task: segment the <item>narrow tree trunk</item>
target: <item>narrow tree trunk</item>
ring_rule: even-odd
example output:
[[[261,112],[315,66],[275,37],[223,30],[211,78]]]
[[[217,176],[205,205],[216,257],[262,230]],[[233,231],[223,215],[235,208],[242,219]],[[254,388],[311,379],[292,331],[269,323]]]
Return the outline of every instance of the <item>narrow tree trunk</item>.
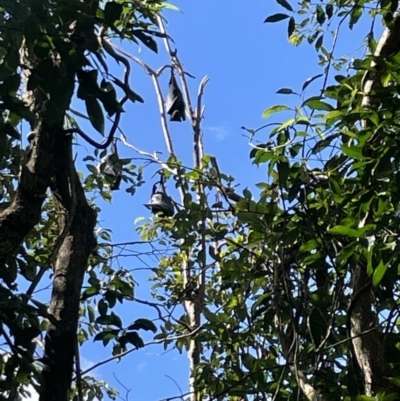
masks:
[[[73,364],[76,348],[80,295],[88,258],[95,245],[94,229],[96,222],[96,213],[87,203],[84,192],[71,159],[71,142],[65,137],[59,144],[56,156],[56,172],[51,186],[58,210],[60,235],[66,234],[58,254],[54,268],[53,290],[51,299],[50,312],[58,323],[49,327],[45,341],[45,347],[43,379],[40,401],[68,401],[73,369]],[[71,188],[75,191],[73,196]],[[65,227],[69,230],[65,233]]]
[[[383,391],[387,391],[390,387],[388,369],[384,356],[384,347],[382,341],[382,337],[378,331],[372,329],[377,328],[377,315],[372,311],[373,297],[370,277],[368,277],[363,261],[361,259],[357,264],[353,273],[352,282],[353,295],[349,312],[350,324],[350,333],[354,350],[355,357],[363,375],[365,394],[371,396]]]
[[[355,357],[363,375],[365,395],[373,395],[381,391],[390,392],[390,382],[388,378],[390,371],[389,367],[385,361],[384,355],[383,336],[376,330],[378,317],[373,310],[373,296],[371,282],[366,270],[366,262],[362,256],[352,270],[352,299],[349,312],[349,330],[352,340]],[[381,78],[385,72],[385,65],[383,60],[399,52],[400,48],[400,15],[398,11],[390,26],[386,28],[377,45],[374,54],[376,58],[371,64],[372,69],[365,72],[361,85],[364,95],[362,101],[362,106],[368,108],[379,105],[381,99],[370,95],[382,88],[383,84]],[[378,130],[370,140],[370,144],[381,140]],[[362,128],[368,127],[368,120],[361,120]]]

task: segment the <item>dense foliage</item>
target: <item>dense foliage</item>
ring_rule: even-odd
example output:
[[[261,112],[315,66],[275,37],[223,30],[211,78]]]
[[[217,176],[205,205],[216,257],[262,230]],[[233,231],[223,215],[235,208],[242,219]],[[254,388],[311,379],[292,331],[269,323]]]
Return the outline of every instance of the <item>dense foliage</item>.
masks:
[[[269,179],[256,185],[261,191],[257,196],[247,189],[240,196],[232,189],[232,177],[219,173],[215,160],[204,155],[201,166],[194,171],[180,167],[177,176],[181,181],[182,174],[192,185],[184,186],[184,207],[171,222],[161,224],[172,244],[184,237],[178,250],[162,259],[155,284],[168,292],[167,308],[177,296],[186,307],[186,313],[177,324],[167,321],[164,337],[172,325],[174,334],[196,332],[196,337],[179,338],[175,344],[180,348],[186,344],[191,359],[195,382],[190,391],[220,399],[229,397],[283,400],[292,399],[326,400],[355,399],[397,399],[399,381],[398,300],[399,153],[397,147],[399,60],[397,1],[372,2],[334,1],[318,4],[303,0],[297,8],[285,0],[277,0],[284,12],[266,17],[267,24],[287,19],[289,40],[298,46],[304,40],[315,46],[323,72],[307,80],[299,93],[290,88],[282,88],[277,93],[295,96],[299,102],[272,106],[265,111],[263,117],[276,120],[259,129],[247,129],[253,146],[249,156],[256,165],[266,165]],[[379,40],[371,29],[366,35],[366,49],[370,53],[363,58],[349,60],[334,53],[344,25],[352,29],[366,12],[381,32],[381,21],[387,30]],[[316,95],[307,95],[317,82],[323,82]],[[152,225],[144,237],[157,235]],[[288,119],[278,120],[275,115],[283,111]],[[197,193],[197,198],[186,193],[190,188]]]

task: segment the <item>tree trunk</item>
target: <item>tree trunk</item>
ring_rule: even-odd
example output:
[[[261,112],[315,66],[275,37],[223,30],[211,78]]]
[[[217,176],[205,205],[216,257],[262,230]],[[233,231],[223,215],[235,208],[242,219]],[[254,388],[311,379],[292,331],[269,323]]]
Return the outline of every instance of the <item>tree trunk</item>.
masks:
[[[65,73],[65,66],[54,62],[53,71],[54,87],[63,89],[64,104],[60,102],[59,106],[64,108],[54,113],[54,104],[38,90],[24,92],[24,98],[35,118],[31,128],[35,135],[28,152],[26,164],[22,166],[18,188],[10,206],[0,212],[0,278],[6,267],[7,259],[12,256],[27,234],[39,222],[41,215],[41,210],[51,178],[54,173],[54,159],[56,144],[63,130],[65,111],[69,105],[74,91],[74,73]],[[38,72],[31,62],[30,56],[21,51],[22,62],[31,67],[24,70],[24,76],[27,83],[31,74],[36,74],[40,77],[41,71]],[[47,118],[51,114],[53,118]]]
[[[348,332],[351,336],[355,357],[363,375],[363,382],[365,394],[370,396],[382,391],[390,392],[390,382],[388,378],[390,369],[385,360],[384,355],[383,336],[376,330],[378,318],[373,309],[374,300],[372,290],[371,279],[366,272],[366,262],[362,256],[352,270],[352,298],[349,310]],[[361,106],[369,109],[373,104],[379,105],[380,99],[372,94],[382,88],[383,84],[381,79],[386,70],[383,60],[399,52],[400,48],[400,14],[397,13],[390,26],[386,28],[377,45],[374,54],[376,58],[371,64],[372,68],[365,73],[361,83],[361,88],[364,93]],[[375,135],[371,137],[370,143],[381,141],[378,130]],[[364,129],[368,126],[368,120],[362,120],[361,124]]]
[[[20,245],[27,234],[40,220],[42,205],[46,197],[46,191],[49,185],[50,178],[54,171],[54,151],[55,141],[54,134],[61,131],[63,122],[61,121],[50,126],[40,119],[34,128],[38,134],[37,138],[28,153],[28,159],[26,163],[22,168],[19,185],[16,194],[9,207],[0,212],[0,276],[7,260],[15,252],[16,248]]]
[[[43,380],[40,397],[40,401],[68,401],[73,369],[73,364],[76,348],[79,313],[80,294],[88,258],[95,245],[94,229],[96,222],[96,212],[88,204],[81,184],[75,170],[71,157],[71,139],[63,138],[59,143],[56,155],[56,171],[51,186],[58,210],[60,235],[64,238],[57,256],[54,268],[53,288],[49,313],[53,316],[58,323],[49,327],[45,341]]]
[[[377,330],[377,315],[372,311],[373,299],[371,279],[367,274],[363,258],[358,262],[353,273],[352,282],[353,295],[349,311],[350,327],[350,334],[354,351],[355,357],[363,375],[365,394],[370,396],[375,395],[379,392],[386,391],[390,388],[390,383],[388,379],[389,371],[384,356],[384,348],[381,335]]]

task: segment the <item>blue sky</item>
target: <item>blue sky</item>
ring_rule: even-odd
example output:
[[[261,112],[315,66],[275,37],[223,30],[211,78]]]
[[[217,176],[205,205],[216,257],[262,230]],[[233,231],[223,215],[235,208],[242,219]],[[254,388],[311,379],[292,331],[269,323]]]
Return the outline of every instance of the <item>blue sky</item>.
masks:
[[[233,175],[241,188],[254,188],[254,184],[267,179],[265,168],[252,166],[249,156],[250,149],[245,133],[240,127],[256,128],[266,123],[260,116],[265,109],[276,104],[296,104],[297,98],[275,94],[281,87],[290,87],[297,92],[308,78],[322,72],[314,47],[305,43],[299,47],[291,46],[287,39],[287,21],[274,24],[263,24],[264,19],[269,15],[286,11],[273,1],[218,0],[188,1],[181,0],[173,2],[182,12],[166,11],[165,16],[168,21],[168,32],[172,36],[185,69],[197,78],[190,81],[192,96],[196,94],[201,79],[206,75],[210,78],[203,98],[206,109],[203,125],[205,152],[217,157],[221,171]],[[121,391],[121,395],[125,398],[125,391],[115,380],[113,373],[124,386],[131,390],[129,401],[156,401],[180,394],[179,386],[183,392],[187,392],[188,366],[186,355],[181,355],[175,350],[165,353],[162,346],[152,346],[131,354],[118,363],[112,362],[95,370],[94,374]],[[157,102],[151,79],[138,66],[134,66],[131,81],[131,87],[145,99],[145,103],[128,105],[122,119],[121,127],[129,142],[138,148],[151,153],[159,149],[167,156],[161,128]],[[124,191],[124,184],[120,191],[115,192],[112,204],[101,204],[102,210],[100,225],[113,230],[113,242],[137,241],[134,222],[137,217],[150,215],[142,205],[149,199],[151,171],[146,171],[145,178],[148,183],[132,197]],[[177,152],[187,165],[192,165],[192,134],[190,124],[186,123],[172,123],[170,127]],[[364,23],[354,31],[346,29],[339,41],[336,55],[345,55],[357,48],[368,31],[368,25]],[[143,47],[139,53],[137,46],[122,46],[127,50],[156,69],[169,62],[161,41],[157,56]],[[82,350],[83,369],[110,356],[111,347],[103,348],[102,344],[89,342]],[[132,302],[119,310],[126,325],[137,318],[154,316],[152,310]],[[138,284],[135,295],[139,298],[149,299],[148,271],[139,270],[133,274]],[[124,258],[119,261],[125,268],[134,269],[144,267],[140,261],[134,258]],[[119,154],[124,157],[138,157],[129,149],[119,146]],[[319,93],[320,80],[309,86],[309,96]],[[164,94],[167,90],[169,75],[167,70],[162,78]],[[91,149],[80,141],[83,147],[76,148],[80,159],[85,155],[85,149]],[[264,131],[256,138],[262,142],[267,137],[268,131]],[[113,74],[118,71],[118,66],[112,65]],[[101,140],[100,136],[93,132],[93,137]],[[146,340],[151,340],[151,336],[145,336]]]

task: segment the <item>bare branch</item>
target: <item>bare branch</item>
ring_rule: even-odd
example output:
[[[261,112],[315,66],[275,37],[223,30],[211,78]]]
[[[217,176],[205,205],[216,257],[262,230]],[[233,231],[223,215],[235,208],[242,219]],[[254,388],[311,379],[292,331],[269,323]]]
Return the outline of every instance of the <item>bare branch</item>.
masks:
[[[165,100],[164,100],[160,86],[158,80],[159,76],[165,68],[171,68],[171,66],[166,65],[160,68],[157,72],[144,62],[140,59],[130,54],[124,50],[113,44],[108,40],[104,39],[107,44],[113,49],[113,53],[117,54],[114,49],[123,54],[128,58],[135,62],[145,69],[150,76],[151,76],[156,93],[161,117],[161,122],[164,136],[168,151],[171,156],[175,156],[175,153],[171,136],[166,120]]]
[[[133,145],[128,142],[127,141],[125,135],[121,134],[120,139],[124,144],[126,146],[130,148],[136,152],[144,156],[148,157],[151,161],[160,165],[169,172],[174,175],[178,175],[177,170],[170,167],[158,157],[156,151],[152,154],[148,152],[143,151],[137,148]]]
[[[97,363],[86,370],[82,372],[82,376],[95,369],[114,360],[121,358],[139,349],[137,348],[133,348],[129,350],[128,350],[109,358]],[[163,339],[151,341],[146,343],[144,346],[145,347],[152,345],[160,344],[165,342],[168,341],[174,341],[181,338],[190,337],[197,333],[203,327],[198,327],[190,333],[186,333],[181,335],[174,336]]]

